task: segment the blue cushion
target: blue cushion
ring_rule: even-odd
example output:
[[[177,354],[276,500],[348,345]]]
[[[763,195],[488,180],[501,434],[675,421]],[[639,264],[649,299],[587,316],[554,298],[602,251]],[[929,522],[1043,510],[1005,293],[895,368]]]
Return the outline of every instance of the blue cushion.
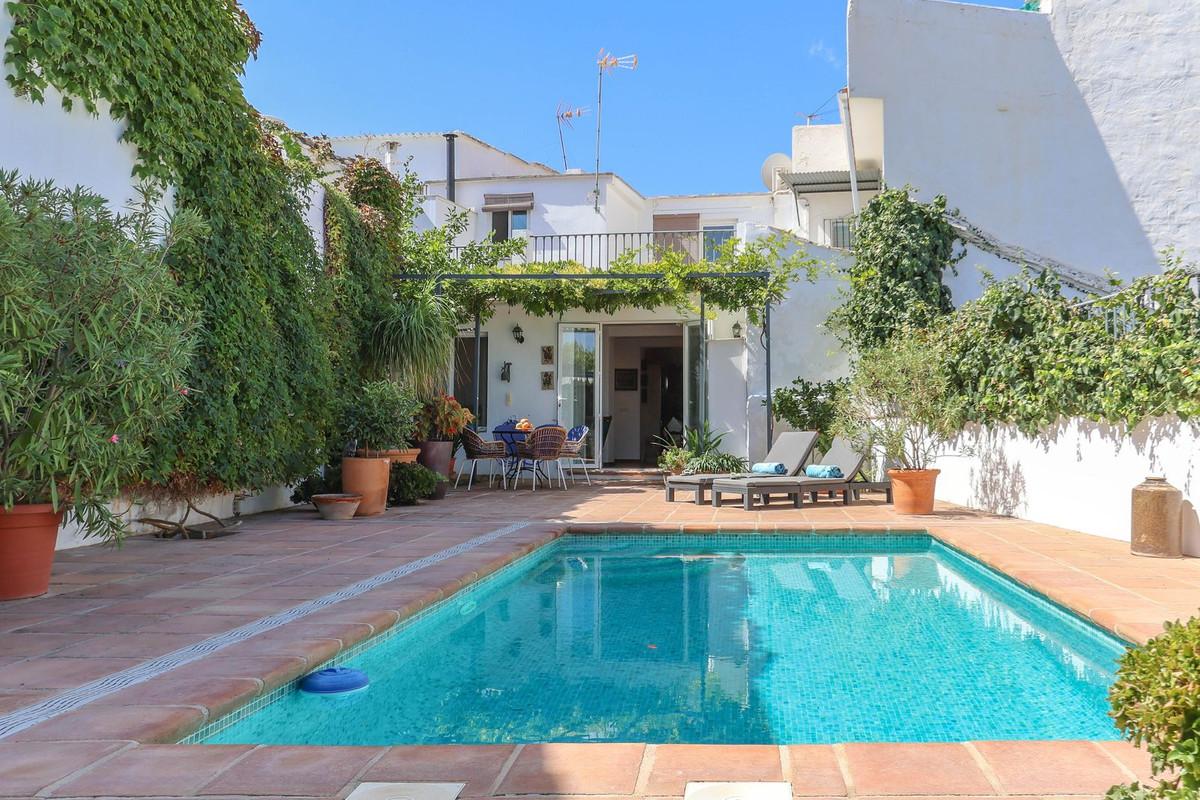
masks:
[[[818,465],[814,464],[806,467],[805,473],[807,477],[816,478],[840,478],[844,477],[842,470],[837,465]]]
[[[786,475],[788,471],[786,466],[779,462],[757,462],[751,468],[751,472],[756,474],[777,475]]]

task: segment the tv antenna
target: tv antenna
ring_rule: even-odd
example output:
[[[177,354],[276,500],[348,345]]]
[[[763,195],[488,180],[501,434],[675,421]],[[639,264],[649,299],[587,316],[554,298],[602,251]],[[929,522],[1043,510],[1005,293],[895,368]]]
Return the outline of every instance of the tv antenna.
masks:
[[[595,185],[593,194],[594,210],[599,213],[599,200],[600,196],[599,187],[600,163],[601,124],[603,79],[606,72],[617,69],[637,70],[638,58],[636,54],[617,57],[601,48],[597,58],[598,74],[597,101],[596,148],[595,171]]]
[[[570,107],[563,103],[559,103],[556,112],[556,119],[558,127],[558,132],[562,154],[564,172],[569,168],[563,130],[564,123],[569,128],[573,128],[573,122],[587,112],[587,109],[582,107]]]

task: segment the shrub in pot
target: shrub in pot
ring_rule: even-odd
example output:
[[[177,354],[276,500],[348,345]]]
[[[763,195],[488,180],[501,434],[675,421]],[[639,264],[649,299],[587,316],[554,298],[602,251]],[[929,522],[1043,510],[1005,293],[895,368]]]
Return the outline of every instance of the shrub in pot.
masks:
[[[126,488],[137,483],[147,465],[148,443],[164,419],[178,412],[187,398],[185,375],[192,354],[191,325],[184,294],[164,260],[171,248],[204,231],[198,217],[180,211],[165,226],[153,210],[153,196],[125,215],[113,215],[102,197],[82,189],[58,189],[47,183],[20,180],[14,172],[0,172],[0,318],[5,332],[0,337],[0,600],[43,594],[48,587],[58,528],[63,518],[77,524],[83,535],[118,542],[128,529],[109,504]]]
[[[409,463],[393,463],[391,467],[391,478],[388,494],[389,505],[398,506],[415,505],[419,500],[435,498],[439,488],[446,486],[447,478],[419,464]]]
[[[424,404],[418,419],[418,429],[422,439],[417,462],[442,475],[449,476],[454,443],[462,432],[474,419],[473,413],[464,407],[451,395],[437,393]]]
[[[739,456],[721,451],[720,447],[727,433],[714,431],[706,420],[701,426],[686,430],[678,440],[669,434],[665,437],[655,437],[654,442],[663,448],[659,458],[659,467],[680,474],[719,474],[744,472],[748,466],[746,460]]]
[[[1113,719],[1133,745],[1145,748],[1150,754],[1154,785],[1137,783],[1112,787],[1106,796],[1110,800],[1189,800],[1200,797],[1200,617],[1194,617],[1184,623],[1167,622],[1163,632],[1139,648],[1132,648],[1121,657],[1116,679],[1109,693]]]
[[[936,481],[939,470],[930,468],[936,457],[960,430],[963,416],[961,401],[952,391],[938,343],[926,332],[900,331],[887,344],[863,354],[856,364],[854,373],[841,398],[835,430],[864,451],[874,450],[889,464],[896,512],[907,514],[932,514]]]
[[[355,516],[368,516],[381,513],[386,509],[390,459],[386,452],[406,448],[413,429],[413,418],[420,405],[411,393],[391,380],[365,382],[360,392],[345,405],[342,417],[342,430],[349,444],[348,452],[354,453],[343,458],[341,464],[342,491],[363,496]]]

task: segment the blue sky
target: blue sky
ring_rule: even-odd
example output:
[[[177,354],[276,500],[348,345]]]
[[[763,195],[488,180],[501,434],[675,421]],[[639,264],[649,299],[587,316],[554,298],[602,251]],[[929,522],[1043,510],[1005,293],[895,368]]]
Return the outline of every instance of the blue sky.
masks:
[[[732,3],[594,2],[422,3],[387,0],[244,0],[243,4],[265,37],[257,60],[248,65],[245,86],[250,101],[264,113],[285,119],[294,128],[327,135],[461,129],[526,158],[563,167],[554,114],[560,102],[590,110],[566,135],[570,167],[593,168],[596,56],[601,47],[619,55],[636,53],[641,61],[636,72],[617,71],[605,79],[602,168],[618,172],[646,195],[760,190],[759,167],[768,153],[790,151],[790,128],[815,111],[825,111],[820,121],[837,121],[831,96],[845,81],[845,0]],[[1021,0],[989,0],[988,5],[1019,6]]]

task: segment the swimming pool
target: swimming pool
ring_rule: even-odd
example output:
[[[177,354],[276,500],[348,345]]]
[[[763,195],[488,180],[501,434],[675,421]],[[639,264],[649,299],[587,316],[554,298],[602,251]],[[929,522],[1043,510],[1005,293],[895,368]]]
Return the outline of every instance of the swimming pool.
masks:
[[[570,741],[629,741],[659,743],[809,743],[1015,739],[1118,739],[1107,713],[1106,693],[1124,643],[927,535],[800,534],[628,535],[567,535],[404,623],[343,663],[367,670],[373,683],[366,691],[341,697],[313,697],[288,688],[259,710],[213,727],[201,739],[207,743],[358,745]]]

